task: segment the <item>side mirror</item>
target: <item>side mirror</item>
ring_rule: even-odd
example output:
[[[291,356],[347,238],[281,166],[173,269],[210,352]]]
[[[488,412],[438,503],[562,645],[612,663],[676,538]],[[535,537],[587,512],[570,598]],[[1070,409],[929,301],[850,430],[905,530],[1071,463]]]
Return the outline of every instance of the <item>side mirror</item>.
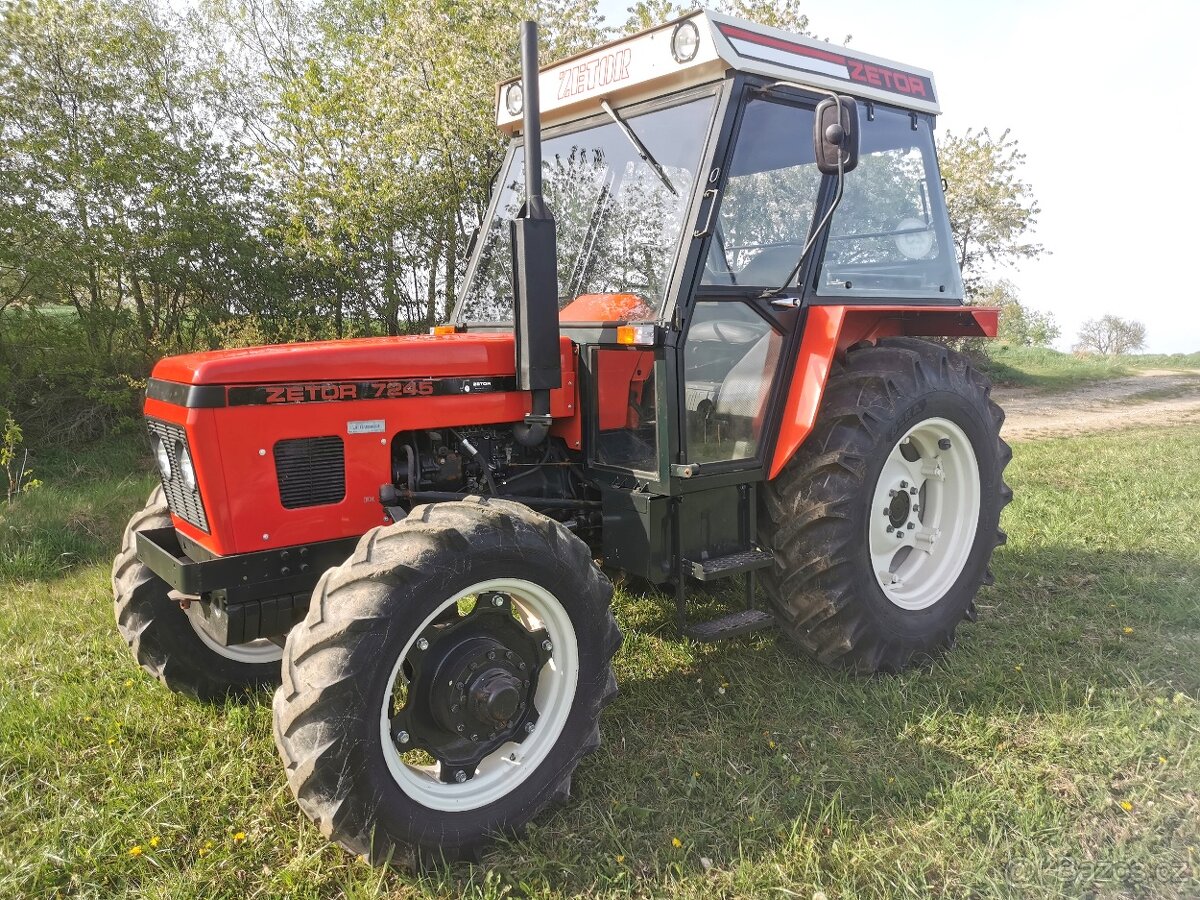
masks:
[[[819,171],[826,175],[836,175],[839,170],[839,155],[841,162],[841,170],[845,173],[852,171],[857,165],[859,153],[859,121],[857,101],[853,98],[840,95],[836,100],[832,98],[823,99],[816,108],[813,135],[815,160]]]

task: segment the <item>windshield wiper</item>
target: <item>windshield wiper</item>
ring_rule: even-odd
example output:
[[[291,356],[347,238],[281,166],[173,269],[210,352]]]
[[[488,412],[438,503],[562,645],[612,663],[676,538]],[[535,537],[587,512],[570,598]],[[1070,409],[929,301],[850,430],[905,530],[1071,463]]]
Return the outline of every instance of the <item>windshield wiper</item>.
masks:
[[[602,108],[613,120],[633,145],[641,158],[655,173],[672,195],[678,196],[678,192],[662,167],[643,143],[624,120],[619,117],[607,100],[601,99],[600,104]]]

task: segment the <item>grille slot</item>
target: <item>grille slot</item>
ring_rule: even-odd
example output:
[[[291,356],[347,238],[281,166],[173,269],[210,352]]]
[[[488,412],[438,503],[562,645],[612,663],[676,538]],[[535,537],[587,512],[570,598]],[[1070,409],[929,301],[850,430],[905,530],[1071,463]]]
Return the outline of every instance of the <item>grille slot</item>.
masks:
[[[344,445],[341,437],[337,435],[283,440],[275,444],[274,451],[277,479],[282,507],[289,509],[331,504],[342,501],[345,496],[345,478]]]
[[[177,516],[208,533],[209,528],[203,503],[198,491],[194,492],[190,491],[182,484],[178,472],[178,462],[181,450],[188,446],[185,430],[176,424],[153,419],[147,419],[149,431],[162,440],[170,455],[172,464],[172,477],[167,480],[160,477],[170,510]]]

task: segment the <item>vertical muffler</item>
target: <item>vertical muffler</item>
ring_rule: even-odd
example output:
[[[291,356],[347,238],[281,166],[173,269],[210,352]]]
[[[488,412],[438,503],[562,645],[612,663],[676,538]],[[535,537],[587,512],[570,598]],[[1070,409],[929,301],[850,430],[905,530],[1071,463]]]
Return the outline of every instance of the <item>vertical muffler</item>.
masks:
[[[533,446],[544,441],[550,426],[550,390],[561,386],[561,367],[559,339],[557,264],[555,223],[542,194],[542,171],[537,22],[524,20],[521,24],[522,89],[524,116],[525,201],[518,217],[510,223],[512,240],[515,344],[517,388],[531,393],[531,412],[514,427],[515,438],[524,445]]]

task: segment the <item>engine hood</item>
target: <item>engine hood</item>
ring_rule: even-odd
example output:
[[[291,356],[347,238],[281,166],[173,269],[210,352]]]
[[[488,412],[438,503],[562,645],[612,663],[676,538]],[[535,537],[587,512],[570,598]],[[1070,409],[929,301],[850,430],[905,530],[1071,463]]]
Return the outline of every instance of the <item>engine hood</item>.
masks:
[[[515,374],[514,336],[510,333],[468,333],[447,335],[421,335],[352,339],[255,347],[188,354],[162,359],[151,373],[155,379],[191,385],[219,385],[362,379],[426,378]],[[561,350],[565,361],[571,359],[570,341],[563,337]]]

